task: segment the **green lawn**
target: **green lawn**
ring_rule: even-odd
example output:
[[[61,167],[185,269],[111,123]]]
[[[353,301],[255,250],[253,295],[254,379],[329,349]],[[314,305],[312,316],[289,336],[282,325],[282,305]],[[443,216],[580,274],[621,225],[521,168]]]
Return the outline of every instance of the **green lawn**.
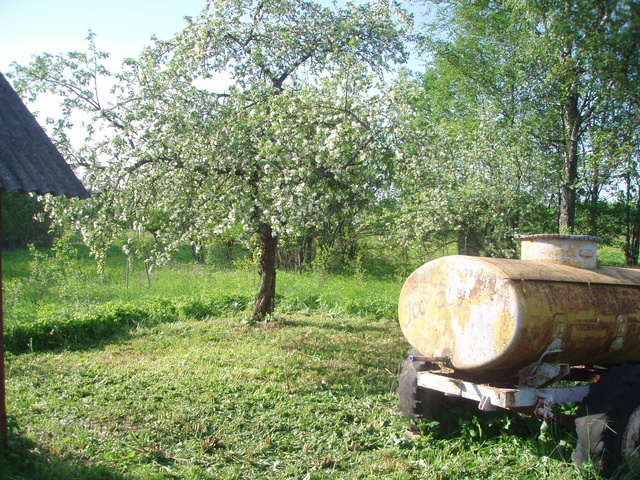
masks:
[[[219,269],[182,262],[152,271],[150,283],[139,264],[130,269],[127,287],[123,263],[111,262],[100,276],[84,256],[65,255],[49,260],[41,258],[31,267],[14,264],[11,271],[23,272],[6,279],[7,395],[11,427],[10,449],[0,454],[0,479],[429,479],[591,479],[596,477],[571,465],[572,433],[554,427],[544,430],[540,421],[507,414],[478,419],[468,411],[451,412],[451,429],[422,424],[423,436],[406,436],[408,421],[397,412],[394,383],[407,346],[398,326],[395,309],[403,278],[391,276],[375,280],[361,273],[351,276],[279,272],[277,313],[262,324],[248,321],[257,282],[252,268]]]
[[[407,348],[394,319],[351,316],[284,314],[270,322],[253,325],[245,324],[243,315],[166,323],[132,330],[129,334],[99,348],[9,355],[7,362],[7,398],[12,423],[11,450],[2,457],[3,478],[54,479],[84,478],[145,479],[294,479],[355,478],[438,479],[574,479],[577,472],[568,459],[572,448],[565,437],[539,440],[539,431],[524,419],[483,424],[460,412],[460,429],[445,438],[433,431],[420,438],[405,438],[406,421],[396,410],[393,390],[398,364]]]

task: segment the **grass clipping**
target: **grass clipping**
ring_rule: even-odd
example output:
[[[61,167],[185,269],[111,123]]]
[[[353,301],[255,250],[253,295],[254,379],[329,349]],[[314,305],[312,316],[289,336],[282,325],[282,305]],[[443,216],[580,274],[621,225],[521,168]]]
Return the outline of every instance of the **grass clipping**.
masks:
[[[99,348],[33,352],[8,356],[8,396],[12,427],[10,450],[0,457],[1,478],[56,479],[322,479],[326,478],[435,479],[577,478],[568,456],[556,443],[511,433],[516,422],[503,422],[495,434],[471,435],[473,422],[460,422],[463,429],[447,439],[427,434],[410,439],[405,436],[407,421],[396,412],[394,387],[398,364],[407,347],[394,319],[290,313],[256,325],[247,325],[240,314],[200,319],[186,319],[142,327]]]

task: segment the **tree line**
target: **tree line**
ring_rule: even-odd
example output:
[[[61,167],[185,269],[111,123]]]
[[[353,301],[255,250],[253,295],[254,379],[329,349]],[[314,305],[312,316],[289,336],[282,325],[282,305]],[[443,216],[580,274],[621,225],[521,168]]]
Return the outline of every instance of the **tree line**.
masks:
[[[185,19],[184,29],[171,39],[155,39],[137,59],[126,59],[119,71],[110,72],[91,32],[86,51],[36,55],[29,65],[14,65],[9,77],[26,100],[53,93],[61,99],[61,113],[47,122],[59,149],[81,176],[93,197],[87,201],[44,199],[54,220],[81,233],[94,254],[102,257],[110,245],[125,238],[124,252],[161,263],[177,245],[191,244],[195,258],[212,241],[241,244],[255,252],[261,280],[253,317],[259,320],[273,311],[277,264],[300,269],[331,251],[345,258],[355,258],[365,239],[375,238],[393,248],[424,254],[446,243],[457,243],[460,254],[514,256],[514,233],[564,232],[600,235],[623,246],[628,265],[637,266],[640,231],[639,119],[640,5],[632,0],[453,0],[446,2],[415,1],[411,13],[391,0],[328,6],[304,0],[208,0],[200,16]],[[425,63],[419,71],[405,66],[411,55]]]

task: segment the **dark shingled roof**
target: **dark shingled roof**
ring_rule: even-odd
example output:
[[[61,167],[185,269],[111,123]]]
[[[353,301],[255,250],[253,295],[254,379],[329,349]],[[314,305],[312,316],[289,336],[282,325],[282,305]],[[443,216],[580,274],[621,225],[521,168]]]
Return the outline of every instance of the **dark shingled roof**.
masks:
[[[15,191],[59,195],[63,194],[72,197],[88,198],[89,194],[75,174],[8,82],[0,72],[0,191],[10,192]]]

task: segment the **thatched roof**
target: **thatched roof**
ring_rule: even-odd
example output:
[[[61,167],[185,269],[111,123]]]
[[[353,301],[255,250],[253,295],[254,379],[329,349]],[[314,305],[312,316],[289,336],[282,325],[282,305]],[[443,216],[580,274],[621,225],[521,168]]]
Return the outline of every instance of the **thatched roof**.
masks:
[[[59,195],[63,194],[72,197],[88,198],[89,194],[44,131],[13,89],[4,76],[0,72],[0,191],[10,192],[15,191]]]

